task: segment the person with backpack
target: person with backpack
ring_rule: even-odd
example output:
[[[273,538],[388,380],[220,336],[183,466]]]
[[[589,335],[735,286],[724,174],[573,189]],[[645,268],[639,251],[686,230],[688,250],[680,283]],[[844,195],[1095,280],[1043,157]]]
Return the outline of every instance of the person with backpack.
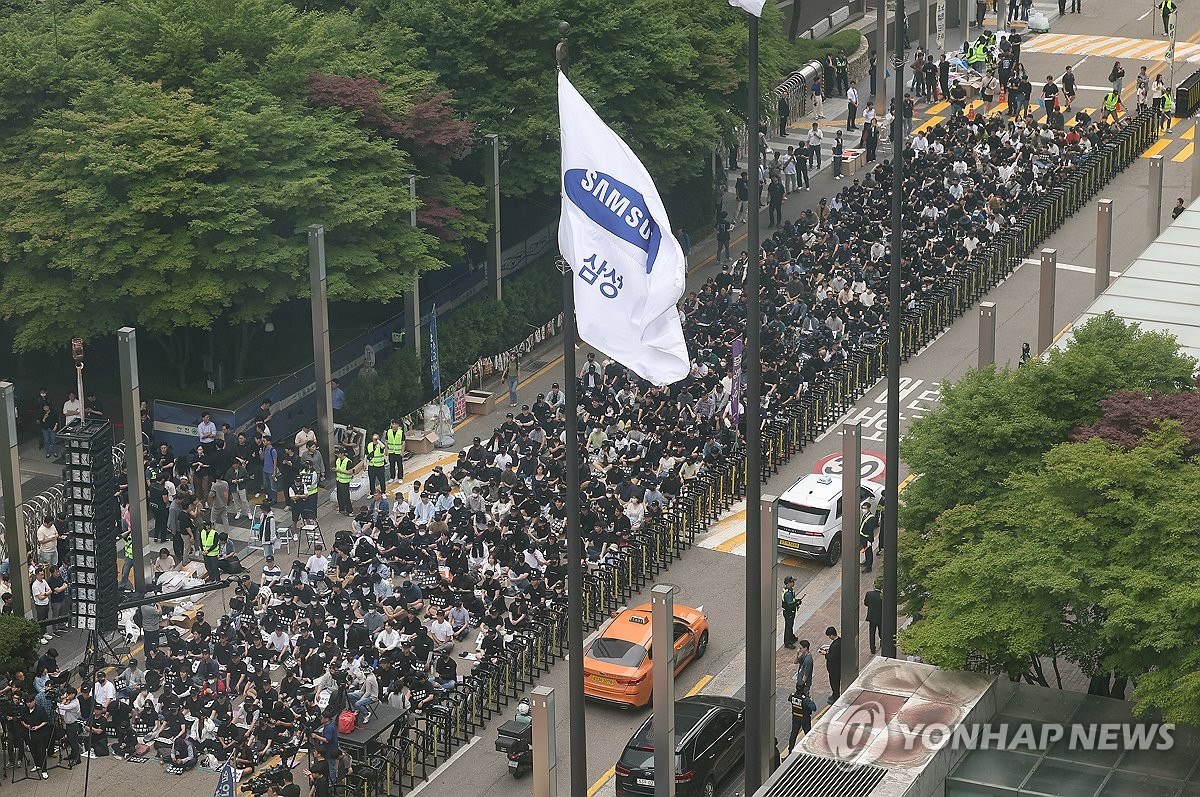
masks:
[[[715,228],[717,246],[716,259],[716,263],[729,263],[731,258],[730,251],[731,232],[734,226],[728,219],[726,211],[722,211],[716,223]],[[722,260],[722,251],[724,254],[724,260]]]

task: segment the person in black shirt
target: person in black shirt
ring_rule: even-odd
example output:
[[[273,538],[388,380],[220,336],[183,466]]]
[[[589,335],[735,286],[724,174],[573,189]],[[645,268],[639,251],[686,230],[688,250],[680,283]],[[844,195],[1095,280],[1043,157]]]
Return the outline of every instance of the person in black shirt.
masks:
[[[49,716],[43,707],[38,703],[36,695],[30,693],[25,696],[25,705],[19,716],[20,723],[25,732],[34,764],[33,770],[40,773],[40,778],[45,779],[49,777],[46,770],[47,756],[52,734],[52,724]]]

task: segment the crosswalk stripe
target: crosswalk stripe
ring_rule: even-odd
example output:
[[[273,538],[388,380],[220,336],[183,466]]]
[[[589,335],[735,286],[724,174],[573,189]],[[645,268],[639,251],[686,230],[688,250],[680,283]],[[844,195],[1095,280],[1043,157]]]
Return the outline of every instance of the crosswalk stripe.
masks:
[[[1182,150],[1171,159],[1174,162],[1180,163],[1185,161],[1192,156],[1195,146],[1195,142],[1188,142]]]
[[[1159,154],[1168,146],[1172,143],[1172,139],[1160,138],[1143,153],[1141,157],[1145,158],[1149,158]]]
[[[1187,140],[1191,140],[1194,138],[1195,130],[1195,125],[1191,126],[1181,135],[1181,139]],[[1181,120],[1177,119],[1173,120],[1173,124],[1177,123]]]

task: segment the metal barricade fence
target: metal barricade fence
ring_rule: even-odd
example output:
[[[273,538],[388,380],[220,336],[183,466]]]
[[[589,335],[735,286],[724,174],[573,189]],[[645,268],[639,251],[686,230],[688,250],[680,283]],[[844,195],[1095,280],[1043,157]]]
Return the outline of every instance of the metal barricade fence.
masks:
[[[913,309],[905,312],[901,332],[901,355],[906,359],[928,344],[1017,267],[1032,250],[1159,137],[1158,122],[1151,110],[1127,121],[1114,137],[1096,148],[1060,181],[1025,208],[1013,226],[994,237],[940,286],[923,295]],[[398,795],[420,782],[461,743],[471,737],[568,651],[566,607],[555,606],[547,608],[497,661],[464,678],[457,694],[443,699],[436,711],[400,730],[388,745],[385,774],[372,780],[390,795]],[[584,630],[593,631],[697,541],[696,537],[744,495],[747,476],[745,453],[739,446],[684,487],[658,518],[640,531],[618,557],[595,565],[583,580]],[[845,362],[815,380],[800,401],[779,411],[763,429],[763,472],[756,475],[764,481],[840,418],[886,374],[886,339],[859,346]],[[361,784],[356,780],[353,794],[358,797]],[[50,507],[62,495],[44,502]]]

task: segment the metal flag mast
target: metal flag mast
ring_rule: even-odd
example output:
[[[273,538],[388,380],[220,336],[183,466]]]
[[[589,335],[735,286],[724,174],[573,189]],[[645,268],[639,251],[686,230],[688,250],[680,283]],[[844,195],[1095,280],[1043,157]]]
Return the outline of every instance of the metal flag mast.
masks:
[[[571,265],[560,257],[559,266],[563,273],[563,302],[564,372],[566,459],[564,486],[566,493],[566,527],[568,564],[567,575],[568,609],[568,639],[570,794],[574,797],[585,797],[588,791],[586,757],[586,736],[584,704],[582,565],[583,552],[580,524],[580,491],[578,423],[578,387],[576,369],[577,329],[574,298],[574,275]],[[560,40],[556,48],[557,67],[564,76],[569,76],[569,23],[562,21],[559,25]]]

